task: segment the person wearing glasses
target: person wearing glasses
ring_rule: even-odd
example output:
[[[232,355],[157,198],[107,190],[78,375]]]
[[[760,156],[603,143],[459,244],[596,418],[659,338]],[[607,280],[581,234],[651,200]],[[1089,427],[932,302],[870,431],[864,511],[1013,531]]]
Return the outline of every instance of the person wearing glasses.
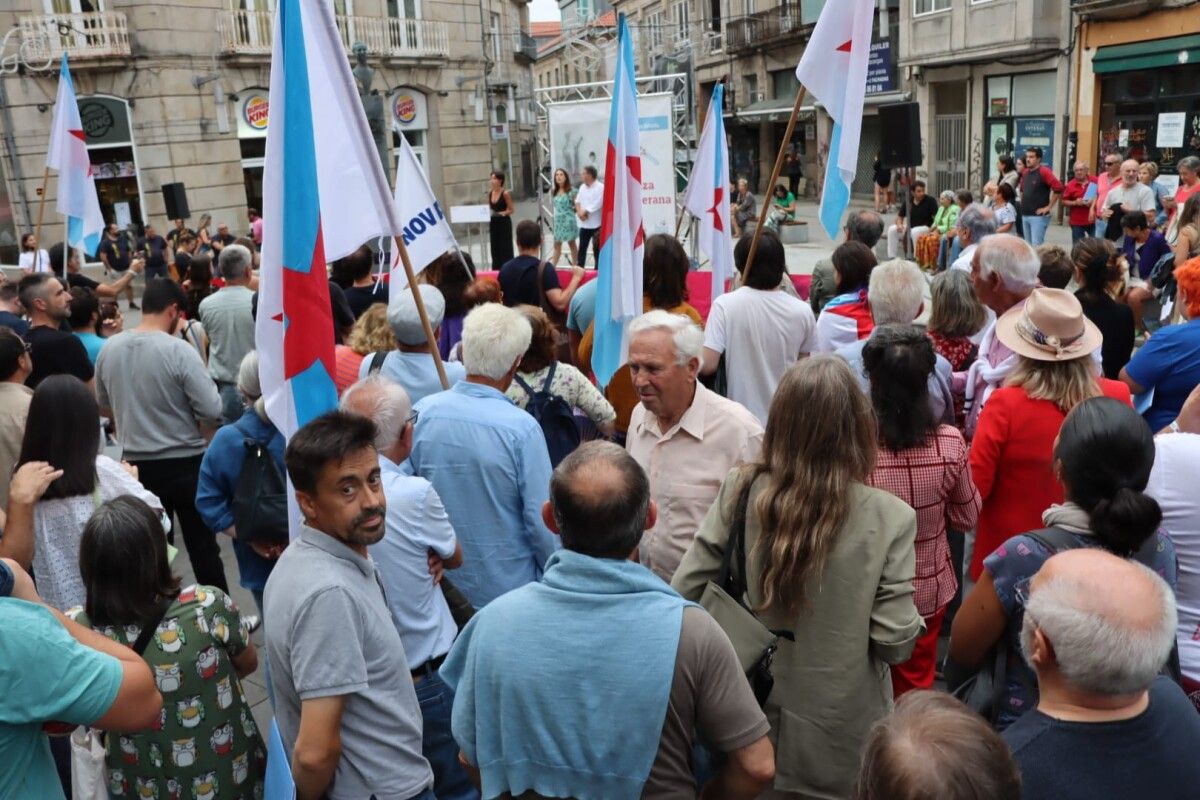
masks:
[[[404,388],[381,374],[372,374],[349,387],[340,400],[340,410],[371,419],[375,423],[380,479],[386,503],[384,537],[367,549],[377,567],[390,613],[402,642],[423,718],[422,751],[434,774],[434,792],[439,800],[478,800],[479,795],[459,760],[459,749],[451,732],[451,711],[455,694],[439,675],[439,670],[459,632],[446,599],[439,586],[443,569],[457,569],[463,562],[462,549],[441,499],[428,479],[404,474],[400,466],[412,450],[414,425],[418,417]]]
[[[1110,189],[1120,185],[1122,181],[1121,172],[1122,154],[1118,151],[1113,151],[1106,154],[1103,162],[1105,170],[1097,176],[1095,201],[1091,207],[1091,217],[1094,221],[1094,236],[1104,239],[1107,226],[1107,220],[1095,212],[1105,207],[1105,200]]]

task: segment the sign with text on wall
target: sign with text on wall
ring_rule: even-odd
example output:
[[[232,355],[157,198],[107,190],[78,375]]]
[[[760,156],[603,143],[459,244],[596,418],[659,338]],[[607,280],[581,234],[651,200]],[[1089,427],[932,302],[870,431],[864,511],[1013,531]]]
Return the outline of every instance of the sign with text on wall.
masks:
[[[1049,118],[1014,119],[1014,143],[1013,150],[1014,158],[1021,158],[1026,150],[1031,147],[1040,147],[1043,153],[1042,164],[1053,169],[1053,150],[1055,121]]]
[[[238,132],[239,138],[262,138],[266,137],[269,118],[269,99],[266,90],[250,89],[240,94],[238,109]]]
[[[643,222],[646,235],[673,232],[675,224],[675,186],[672,93],[656,93],[638,96],[640,146],[642,160]],[[573,185],[579,185],[581,168],[588,165],[594,166],[603,181],[611,99],[549,104],[548,111],[551,146],[551,173],[560,167],[569,173]]]
[[[390,97],[389,105],[391,110],[393,129],[397,131],[410,131],[427,130],[429,126],[426,94],[410,87],[399,87]]]
[[[865,95],[871,95],[894,91],[895,85],[891,42],[887,40],[871,42],[869,57],[866,88]]]

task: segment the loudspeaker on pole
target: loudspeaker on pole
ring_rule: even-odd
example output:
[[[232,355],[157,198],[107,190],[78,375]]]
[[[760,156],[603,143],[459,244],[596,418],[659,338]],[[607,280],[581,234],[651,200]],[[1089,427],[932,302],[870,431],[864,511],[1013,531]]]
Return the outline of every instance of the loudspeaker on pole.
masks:
[[[180,219],[186,219],[191,216],[184,183],[179,182],[161,185],[166,211],[167,218],[171,220]]]
[[[881,134],[881,166],[888,169],[921,165],[923,159],[921,143],[919,105],[916,101],[879,105],[878,110]]]

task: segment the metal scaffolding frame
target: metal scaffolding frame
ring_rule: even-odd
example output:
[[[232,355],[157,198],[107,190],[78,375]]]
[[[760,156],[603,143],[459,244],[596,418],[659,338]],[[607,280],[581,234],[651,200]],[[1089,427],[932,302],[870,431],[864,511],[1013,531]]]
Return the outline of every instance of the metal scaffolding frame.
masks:
[[[566,85],[534,88],[534,101],[536,118],[535,142],[538,158],[538,191],[539,225],[552,225],[553,215],[551,192],[554,168],[550,161],[549,106],[556,103],[592,100],[611,99],[613,81],[601,81]],[[688,100],[688,75],[683,72],[664,75],[636,77],[638,95],[670,93],[672,97],[673,149],[671,159],[677,183],[673,193],[677,218],[682,208],[678,186],[686,184],[694,154],[689,135],[693,128],[694,110]],[[679,153],[685,154],[683,161],[675,157]]]

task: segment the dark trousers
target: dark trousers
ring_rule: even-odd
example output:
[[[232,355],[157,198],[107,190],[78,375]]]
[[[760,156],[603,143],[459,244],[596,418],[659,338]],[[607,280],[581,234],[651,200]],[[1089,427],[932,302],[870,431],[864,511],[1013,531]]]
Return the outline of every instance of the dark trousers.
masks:
[[[599,228],[589,228],[579,227],[579,266],[586,266],[586,262],[587,252],[589,244],[593,244],[593,255],[595,268],[598,268],[599,245],[598,242]]]
[[[159,498],[168,517],[172,519],[172,540],[174,536],[176,516],[193,569],[198,584],[213,586],[228,593],[228,587],[217,541],[196,510],[195,501],[202,455],[187,457],[131,461],[138,469],[139,479],[145,488]]]
[[[796,197],[798,198],[800,173],[788,175],[788,179],[789,191]]]
[[[451,734],[451,712],[455,694],[434,670],[416,680],[415,688],[423,718],[423,754],[429,762],[434,774],[433,792],[439,800],[478,800],[480,793],[473,785],[458,759],[459,748]]]
[[[1086,225],[1071,225],[1072,239],[1072,244],[1076,243],[1084,238],[1092,235],[1093,225],[1090,224]]]

